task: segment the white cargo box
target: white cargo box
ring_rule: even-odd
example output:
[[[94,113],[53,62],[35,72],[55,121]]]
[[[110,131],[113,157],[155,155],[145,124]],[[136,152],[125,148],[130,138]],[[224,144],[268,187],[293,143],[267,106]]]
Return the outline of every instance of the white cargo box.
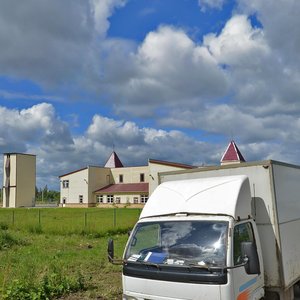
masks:
[[[266,287],[270,287],[287,288],[300,279],[300,167],[275,161],[263,161],[259,162],[225,165],[226,166],[200,168],[189,170],[159,173],[160,182],[178,180],[202,178],[237,175],[245,175],[249,178],[252,201],[251,205],[252,209],[252,215],[256,221],[261,241],[264,262]]]

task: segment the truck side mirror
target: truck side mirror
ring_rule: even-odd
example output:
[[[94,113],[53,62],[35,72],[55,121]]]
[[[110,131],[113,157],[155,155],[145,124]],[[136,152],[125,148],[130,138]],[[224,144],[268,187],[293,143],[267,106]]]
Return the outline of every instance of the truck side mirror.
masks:
[[[249,274],[260,274],[260,268],[258,255],[255,243],[253,242],[242,242],[241,245],[241,250],[243,255],[248,258],[248,261],[246,265],[245,264],[245,269],[248,275]]]
[[[122,265],[124,263],[123,259],[115,259],[114,256],[114,241],[111,239],[110,238],[108,242],[107,253],[109,262],[116,265]]]
[[[114,242],[111,238],[110,240],[109,238],[107,251],[108,255],[108,259],[110,263],[113,263],[114,259]]]

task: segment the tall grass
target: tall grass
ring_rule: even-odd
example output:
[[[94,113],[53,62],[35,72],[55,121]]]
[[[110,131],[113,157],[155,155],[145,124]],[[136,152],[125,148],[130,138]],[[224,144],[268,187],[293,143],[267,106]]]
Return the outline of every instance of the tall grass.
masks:
[[[27,231],[33,233],[40,233],[57,234],[61,235],[93,233],[103,235],[110,230],[114,231],[126,230],[134,225],[138,218],[140,213],[140,209],[134,209],[118,208],[110,209],[90,208],[86,209],[76,208],[45,208],[37,209],[33,208],[29,209],[24,208],[20,209],[0,209],[0,222],[7,225],[10,228],[21,231]]]
[[[70,299],[120,299],[121,291],[121,267],[110,265],[107,260],[107,244],[108,236],[114,236],[116,256],[121,257],[126,242],[128,237],[126,231],[134,225],[138,218],[140,210],[131,209],[82,209],[58,208],[56,209],[19,209],[0,209],[0,244],[4,245],[0,250],[0,299],[53,299],[69,293],[73,293]],[[56,280],[62,283],[60,287]],[[117,219],[113,218],[115,213]]]
[[[26,281],[14,280],[8,285],[4,292],[2,296],[3,300],[47,300],[59,297],[69,293],[76,292],[81,290],[85,290],[84,278],[80,273],[77,278],[73,278],[69,276],[64,276],[57,272],[49,275],[45,275],[39,283],[34,285],[30,282]]]
[[[15,245],[25,245],[25,242],[20,239],[16,238],[11,234],[6,231],[7,230],[1,230],[0,228],[0,250],[3,250],[8,249],[14,246]]]

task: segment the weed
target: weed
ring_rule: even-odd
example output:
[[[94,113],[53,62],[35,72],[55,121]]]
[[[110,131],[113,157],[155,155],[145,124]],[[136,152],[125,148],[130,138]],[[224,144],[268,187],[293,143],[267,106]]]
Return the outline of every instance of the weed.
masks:
[[[14,280],[11,285],[8,286],[3,295],[3,299],[13,299],[17,300],[21,299],[28,300],[33,298],[30,298],[30,287],[28,283],[23,283],[18,280]]]
[[[53,299],[69,293],[76,292],[81,290],[85,290],[85,285],[83,276],[80,274],[78,274],[77,278],[73,278],[65,276],[58,272],[56,273],[52,273],[49,275],[45,275],[42,279],[37,285],[33,285],[27,282],[28,281],[15,280],[6,288],[3,294],[3,300],[18,300],[22,299],[27,300],[44,300]]]
[[[9,227],[7,223],[3,222],[0,222],[0,230],[8,230]]]
[[[14,245],[19,245],[24,244],[24,242],[14,237],[9,233],[7,231],[1,230],[0,233],[0,250],[8,249],[10,248]]]
[[[28,226],[28,232],[36,234],[42,234],[43,232],[42,226],[40,225],[30,225],[32,226]]]
[[[138,217],[138,210],[130,209],[103,209],[99,208],[79,209],[58,208],[54,209],[41,209],[41,214],[37,215],[37,210],[21,208],[13,211],[13,217],[10,210],[0,208],[0,219],[2,223],[8,223],[0,231],[0,299],[5,300],[9,299],[13,300],[20,299],[40,300],[53,298],[74,299],[120,299],[122,293],[121,286],[121,266],[115,266],[108,263],[107,256],[107,238],[113,236],[115,241],[115,256],[120,258],[128,238],[127,231],[132,228]]]

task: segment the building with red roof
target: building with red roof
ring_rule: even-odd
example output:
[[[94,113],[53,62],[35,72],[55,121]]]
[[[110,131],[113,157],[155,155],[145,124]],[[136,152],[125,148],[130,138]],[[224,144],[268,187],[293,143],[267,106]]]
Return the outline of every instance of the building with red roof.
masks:
[[[148,160],[148,165],[140,166],[125,167],[115,151],[113,151],[106,162],[103,167],[97,166],[90,166],[64,174],[59,176],[61,184],[61,206],[78,207],[88,207],[92,206],[109,207],[113,205],[124,206],[130,205],[137,206],[142,206],[146,203],[148,198],[159,184],[159,173],[191,169],[196,167],[189,165],[180,163],[151,159]],[[234,141],[231,141],[227,147],[221,159],[221,164],[228,164],[245,162],[244,158]]]
[[[159,160],[149,159],[146,166],[125,167],[115,151],[113,151],[103,167],[97,166],[89,166],[59,176],[61,184],[60,186],[61,194],[61,206],[76,207],[87,207],[98,206],[105,207],[113,205],[123,206],[127,205],[142,206],[146,203],[149,196],[159,184],[158,179],[158,173],[163,172],[188,169],[194,168],[193,166],[184,164]]]

